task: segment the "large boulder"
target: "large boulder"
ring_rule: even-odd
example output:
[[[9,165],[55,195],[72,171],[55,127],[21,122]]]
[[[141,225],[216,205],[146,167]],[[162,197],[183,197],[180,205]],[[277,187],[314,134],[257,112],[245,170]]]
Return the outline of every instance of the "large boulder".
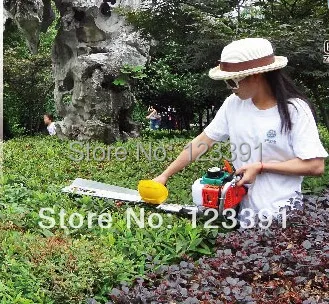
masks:
[[[60,13],[61,18],[52,53],[55,87],[54,94],[57,112],[64,120],[56,122],[57,135],[61,138],[84,140],[96,139],[108,143],[118,140],[123,140],[131,136],[138,136],[139,126],[131,120],[131,113],[135,100],[128,83],[125,87],[116,85],[112,82],[120,75],[120,70],[124,65],[135,66],[145,65],[149,58],[149,45],[131,25],[126,22],[125,17],[118,11],[126,8],[139,9],[142,0],[53,0]],[[26,37],[31,51],[35,53],[39,42],[39,33],[47,28],[53,19],[50,0],[6,0],[5,7],[7,17],[15,20]]]
[[[144,65],[148,59],[149,46],[140,36],[133,27],[126,22],[124,17],[116,12],[119,6],[137,9],[141,1],[118,0],[104,1],[92,0],[76,0],[72,1],[66,0],[57,0],[56,4],[61,14],[62,22],[55,41],[53,52],[53,56],[55,83],[55,98],[57,110],[60,116],[65,117],[62,121],[57,123],[57,134],[61,137],[82,140],[97,139],[107,143],[117,140],[123,140],[130,136],[138,136],[138,125],[131,121],[131,110],[134,103],[134,98],[129,88],[120,88],[112,83],[120,74],[120,69],[126,64],[131,66]]]

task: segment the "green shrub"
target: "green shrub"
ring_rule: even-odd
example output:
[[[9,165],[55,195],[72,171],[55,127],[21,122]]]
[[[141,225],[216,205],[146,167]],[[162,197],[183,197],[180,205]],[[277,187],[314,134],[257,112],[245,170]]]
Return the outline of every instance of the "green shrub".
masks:
[[[303,189],[303,193],[308,194],[319,194],[325,189],[329,187],[329,159],[328,157],[325,161],[325,171],[322,177],[306,177],[304,178]],[[329,153],[329,130],[324,126],[319,125],[318,129],[319,131],[319,135],[323,145],[327,152]]]
[[[195,134],[163,131],[157,132],[144,131],[141,139],[132,139],[124,143],[118,142],[111,145],[112,149],[121,146],[127,150],[127,160],[119,161],[112,156],[109,160],[101,161],[94,160],[92,153],[96,146],[108,148],[104,143],[90,143],[90,160],[74,161],[69,158],[75,155],[69,146],[72,141],[62,141],[51,136],[21,137],[7,141],[4,145],[4,175],[1,180],[3,193],[0,199],[0,268],[0,303],[11,303],[84,303],[84,298],[93,297],[104,304],[108,292],[122,281],[129,283],[137,277],[145,277],[150,259],[159,266],[180,260],[185,255],[197,258],[201,255],[213,255],[215,237],[220,229],[204,229],[203,222],[197,220],[197,227],[193,229],[191,220],[174,215],[170,217],[163,216],[164,223],[159,229],[153,229],[146,224],[146,229],[139,229],[135,224],[129,229],[125,222],[125,213],[130,205],[117,206],[113,201],[89,197],[82,197],[61,193],[61,188],[68,185],[73,179],[80,177],[125,187],[136,189],[139,180],[156,177],[173,160]],[[168,183],[169,194],[168,203],[190,204],[192,200],[191,187],[193,181],[201,176],[207,168],[220,165],[223,159],[214,150],[201,161],[195,162],[179,173],[172,177]],[[85,219],[90,211],[98,214],[109,212],[114,220],[111,228],[100,228],[96,223],[89,229],[86,220],[80,229],[64,228],[59,227],[60,218],[58,214],[62,208],[66,211],[65,224],[72,213],[79,212]],[[162,162],[153,157],[150,161],[143,153],[136,159],[136,149],[138,144],[142,145],[148,153],[149,143],[153,149],[163,146],[168,155]],[[39,210],[46,207],[55,209],[56,227],[46,229],[39,226],[40,219]],[[320,191],[328,184],[328,171],[323,178],[305,178],[304,189],[315,192]],[[320,129],[321,138],[326,142],[328,133],[325,129]],[[153,207],[149,206],[145,208],[145,219],[153,211]],[[137,215],[142,211],[136,205],[133,209]]]
[[[144,134],[143,145],[147,152],[149,143],[155,148],[163,145],[168,152],[166,161],[149,160],[142,154],[139,161],[136,160],[136,148],[140,140],[130,140],[125,143],[116,142],[112,147],[125,147],[128,152],[127,161],[118,161],[114,158],[103,162],[94,160],[77,162],[70,160],[72,152],[69,147],[70,141],[62,141],[49,136],[25,137],[15,138],[4,143],[5,161],[2,182],[3,194],[0,199],[1,217],[0,230],[1,256],[10,259],[15,259],[15,270],[25,274],[19,277],[6,259],[0,259],[0,266],[3,270],[0,281],[7,286],[0,298],[0,302],[11,301],[14,288],[22,298],[37,303],[83,303],[84,298],[91,297],[104,302],[108,292],[121,281],[130,282],[138,276],[144,276],[147,271],[148,260],[152,258],[159,265],[179,260],[184,255],[195,257],[205,254],[212,254],[218,229],[204,229],[202,222],[197,221],[197,227],[193,228],[190,220],[176,216],[169,217],[163,216],[164,222],[160,228],[154,229],[148,226],[147,218],[154,209],[150,207],[145,208],[146,228],[141,230],[134,224],[129,230],[125,222],[125,212],[129,206],[117,207],[111,200],[74,196],[61,193],[61,188],[68,185],[76,176],[136,189],[139,179],[152,178],[159,174],[179,152],[189,140],[178,132],[170,139],[167,132],[157,134],[161,139],[152,138],[152,133]],[[195,163],[189,168],[174,177],[168,185],[170,196],[168,202],[191,204],[191,183],[202,174],[205,169],[219,161],[214,160]],[[89,211],[98,214],[109,212],[114,220],[111,228],[101,228],[94,224],[89,230],[86,221],[80,229],[67,228],[63,229],[59,227],[60,219],[58,213],[63,208],[67,214],[65,224],[69,215],[78,212],[86,218]],[[42,229],[39,225],[40,219],[39,210],[48,206],[55,210],[56,227],[49,229]],[[91,151],[97,146],[107,148],[103,143],[90,143]],[[139,215],[142,209],[136,206],[132,209]]]
[[[43,113],[50,112],[54,113],[55,108],[53,95],[54,83],[52,75],[51,58],[51,47],[56,34],[55,23],[48,29],[47,33],[42,33],[40,39],[39,52],[36,56],[29,53],[25,40],[13,22],[8,20],[4,34],[4,115],[7,129],[5,135],[6,138],[20,136],[24,134],[34,134],[44,129],[43,122]]]
[[[321,125],[318,127],[319,133],[319,135],[322,142],[324,146],[327,151],[329,150],[329,132],[328,128],[324,127],[326,126]]]

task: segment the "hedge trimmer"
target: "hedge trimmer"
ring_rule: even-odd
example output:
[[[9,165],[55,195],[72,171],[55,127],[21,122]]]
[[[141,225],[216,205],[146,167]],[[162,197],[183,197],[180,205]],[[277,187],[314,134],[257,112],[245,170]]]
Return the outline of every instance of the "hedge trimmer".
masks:
[[[236,186],[236,183],[241,179],[241,175],[236,175],[227,161],[224,161],[224,168],[214,167],[207,170],[206,174],[194,182],[192,189],[193,205],[185,205],[165,203],[168,196],[168,189],[160,183],[150,180],[141,180],[138,185],[138,190],[134,190],[80,178],[75,179],[71,185],[62,189],[63,192],[71,193],[79,195],[85,195],[110,199],[121,202],[155,205],[157,205],[156,209],[172,213],[180,213],[187,214],[193,211],[199,214],[204,214],[205,210],[210,208],[218,210],[219,214],[223,214],[224,209],[236,208],[242,200],[247,191],[246,186]]]

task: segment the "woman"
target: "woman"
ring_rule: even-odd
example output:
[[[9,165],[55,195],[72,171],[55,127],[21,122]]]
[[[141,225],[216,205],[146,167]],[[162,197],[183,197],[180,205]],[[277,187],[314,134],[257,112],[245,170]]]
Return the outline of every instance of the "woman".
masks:
[[[159,128],[159,125],[161,116],[159,115],[158,114],[156,110],[153,106],[150,106],[148,109],[149,113],[150,112],[146,117],[148,119],[150,119],[150,128],[151,130],[155,130]]]
[[[204,130],[201,134],[192,140],[190,148],[183,151],[155,181],[165,184],[170,176],[181,170],[204,152],[205,147],[210,148],[217,142],[230,139],[233,163],[237,174],[244,174],[237,186],[245,185],[249,188],[247,193],[240,205],[239,219],[244,220],[251,213],[255,215],[265,209],[272,215],[278,214],[280,207],[288,204],[289,199],[296,199],[300,195],[303,176],[321,176],[324,171],[324,160],[328,155],[320,141],[314,117],[305,97],[297,90],[291,80],[282,72],[282,68],[287,65],[287,58],[282,56],[274,56],[272,45],[268,40],[261,38],[248,38],[232,42],[222,50],[220,65],[210,70],[209,75],[214,80],[224,80],[233,94],[226,98],[213,120]]]

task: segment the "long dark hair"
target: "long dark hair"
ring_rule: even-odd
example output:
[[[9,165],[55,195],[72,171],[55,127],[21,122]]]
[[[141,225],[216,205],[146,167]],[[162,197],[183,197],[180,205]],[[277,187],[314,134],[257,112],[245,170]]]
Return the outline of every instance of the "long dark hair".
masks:
[[[309,106],[311,110],[315,120],[316,120],[316,114],[313,105],[309,101],[307,97],[297,88],[292,80],[282,69],[279,69],[263,73],[271,89],[273,95],[277,101],[278,109],[280,115],[281,121],[281,134],[283,130],[286,132],[291,131],[292,127],[292,123],[288,108],[288,104],[294,104],[287,99],[293,98],[297,98],[301,99],[306,102]]]

